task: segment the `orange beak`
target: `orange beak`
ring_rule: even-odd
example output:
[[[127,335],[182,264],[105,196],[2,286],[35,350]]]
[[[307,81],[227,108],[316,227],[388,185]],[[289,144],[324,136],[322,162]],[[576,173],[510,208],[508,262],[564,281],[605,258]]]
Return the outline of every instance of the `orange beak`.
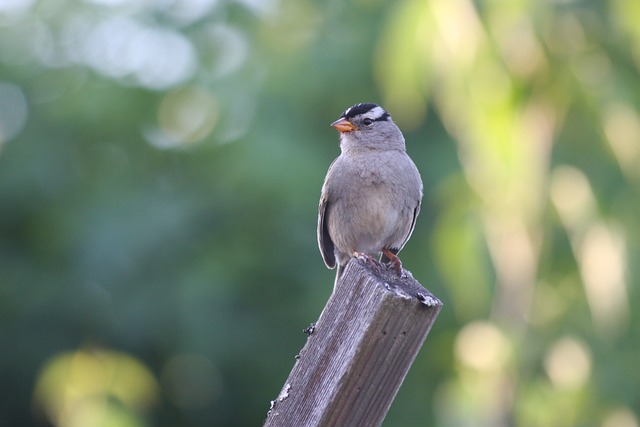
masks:
[[[342,133],[345,133],[353,131],[358,129],[358,128],[345,118],[340,118],[332,123],[331,126],[335,128],[337,130]]]

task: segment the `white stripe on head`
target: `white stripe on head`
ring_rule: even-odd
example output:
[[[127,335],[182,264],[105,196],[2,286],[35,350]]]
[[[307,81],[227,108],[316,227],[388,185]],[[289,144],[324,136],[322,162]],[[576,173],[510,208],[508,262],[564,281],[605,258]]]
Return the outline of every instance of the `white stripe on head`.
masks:
[[[349,108],[343,112],[341,116],[342,118],[351,119],[358,117],[362,119],[366,118],[375,121],[383,121],[389,119],[389,114],[376,104],[372,103],[359,103]]]
[[[375,121],[376,120],[380,119],[382,116],[386,114],[385,110],[378,106],[377,106],[362,115],[362,118],[368,118]]]

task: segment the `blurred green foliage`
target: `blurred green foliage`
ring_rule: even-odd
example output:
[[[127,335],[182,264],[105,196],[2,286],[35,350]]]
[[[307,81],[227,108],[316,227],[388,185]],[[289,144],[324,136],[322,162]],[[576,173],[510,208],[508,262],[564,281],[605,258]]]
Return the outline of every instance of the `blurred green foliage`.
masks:
[[[409,151],[425,179],[424,207],[412,239],[402,253],[405,266],[446,304],[386,419],[385,426],[640,426],[639,316],[637,311],[640,220],[640,3],[632,1],[366,0],[320,2],[307,0],[107,0],[63,1],[0,0],[0,268],[0,425],[107,426],[259,426],[306,340],[302,329],[317,318],[332,289],[334,273],[325,269],[315,243],[316,204],[325,170],[338,152],[338,137],[328,125],[349,105],[365,101],[383,104],[405,132]]]

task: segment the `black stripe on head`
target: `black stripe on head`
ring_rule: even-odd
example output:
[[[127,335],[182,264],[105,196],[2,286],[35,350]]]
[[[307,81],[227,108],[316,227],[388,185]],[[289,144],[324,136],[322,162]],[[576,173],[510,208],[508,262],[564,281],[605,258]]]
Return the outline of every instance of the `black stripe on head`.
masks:
[[[372,110],[377,108],[382,111],[382,114],[377,117],[370,117],[375,121],[384,121],[388,119],[390,115],[380,107],[376,104],[372,103],[359,103],[349,108],[342,113],[341,117],[347,119],[351,119],[355,117],[366,113]]]

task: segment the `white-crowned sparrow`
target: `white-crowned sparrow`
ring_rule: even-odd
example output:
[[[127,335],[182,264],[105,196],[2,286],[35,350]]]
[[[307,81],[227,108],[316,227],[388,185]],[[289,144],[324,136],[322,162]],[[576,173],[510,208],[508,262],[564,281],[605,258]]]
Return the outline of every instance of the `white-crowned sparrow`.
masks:
[[[378,105],[370,103],[360,103],[346,110],[331,126],[339,131],[341,153],[330,166],[321,191],[317,231],[319,247],[326,265],[330,268],[338,266],[336,283],[350,258],[362,257],[375,264],[375,258],[382,252],[382,261],[390,261],[401,275],[402,265],[397,255],[411,235],[419,212],[423,193],[422,181],[416,166],[407,154],[403,135],[388,113]]]

